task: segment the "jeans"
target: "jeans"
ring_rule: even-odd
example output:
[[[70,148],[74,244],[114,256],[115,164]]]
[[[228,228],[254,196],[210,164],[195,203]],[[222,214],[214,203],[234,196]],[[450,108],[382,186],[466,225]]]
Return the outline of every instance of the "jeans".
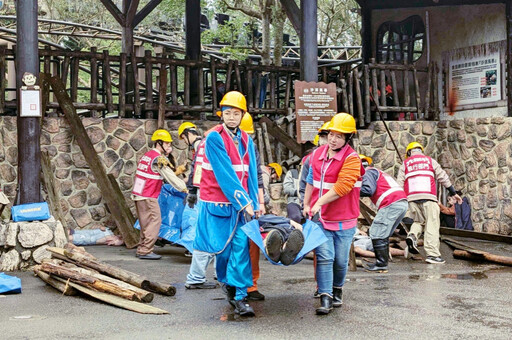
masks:
[[[401,200],[393,203],[381,209],[379,209],[369,230],[369,236],[373,239],[385,239],[391,236],[398,225],[401,221],[405,215],[408,209],[408,202],[405,200]]]
[[[344,285],[348,264],[351,244],[356,231],[356,227],[346,230],[332,231],[323,229],[322,224],[318,222],[328,240],[328,241],[316,248],[317,265],[316,270],[316,274],[319,294],[328,294],[332,297],[333,287],[340,288]]]
[[[206,282],[206,271],[208,266],[213,259],[215,265],[215,256],[209,253],[195,250],[193,252],[189,275],[188,273],[187,278],[186,284],[200,284]]]

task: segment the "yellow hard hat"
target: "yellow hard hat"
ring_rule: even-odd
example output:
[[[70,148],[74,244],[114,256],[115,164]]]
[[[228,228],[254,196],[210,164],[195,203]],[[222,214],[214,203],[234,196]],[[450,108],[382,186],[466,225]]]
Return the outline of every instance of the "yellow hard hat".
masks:
[[[319,140],[319,135],[317,134],[314,139],[312,143],[316,146],[318,146]]]
[[[364,160],[368,162],[368,165],[371,165],[373,162],[371,157],[366,156],[362,154],[359,154],[359,156],[362,161]]]
[[[247,107],[246,100],[245,96],[241,93],[237,91],[231,91],[227,93],[226,93],[222,99],[220,103],[220,107],[227,106],[237,108],[243,111],[244,113],[247,112]]]
[[[239,128],[249,134],[253,134],[255,132],[254,129],[253,120],[251,115],[247,112],[246,111],[242,118]]]
[[[409,151],[416,148],[420,148],[422,151],[422,152],[424,151],[424,147],[419,143],[415,141],[415,142],[410,142],[406,149],[406,158],[408,157]]]
[[[186,130],[192,128],[192,129],[196,129],[197,128],[196,125],[190,122],[185,122],[181,124],[178,129],[178,135],[181,140],[182,136],[182,135],[185,131]]]
[[[164,142],[172,142],[172,138],[170,134],[167,130],[161,129],[157,129],[153,134],[151,138],[152,141],[156,141],[161,140]]]
[[[324,132],[327,133],[329,132],[328,127],[330,123],[330,121],[326,121],[328,122],[323,122],[325,123],[321,126],[322,127],[318,129],[318,133]]]
[[[346,113],[338,113],[331,119],[330,123],[327,128],[327,130],[332,131],[343,133],[353,133],[357,132],[355,119],[350,114]]]
[[[269,164],[268,165],[268,166],[273,168],[275,171],[279,179],[281,176],[283,171],[281,166],[277,163],[271,163]]]

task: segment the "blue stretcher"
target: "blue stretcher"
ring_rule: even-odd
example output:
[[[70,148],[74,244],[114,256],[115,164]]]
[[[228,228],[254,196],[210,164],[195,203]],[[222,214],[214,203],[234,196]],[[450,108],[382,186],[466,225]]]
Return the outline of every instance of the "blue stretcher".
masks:
[[[293,262],[292,265],[301,261],[305,255],[322,244],[328,241],[328,240],[324,233],[318,225],[310,220],[306,220],[306,222],[303,226],[303,233],[305,241],[303,247]],[[267,255],[264,247],[263,238],[260,232],[260,226],[258,220],[253,220],[241,227],[242,231],[260,248],[269,262],[275,265],[284,265],[280,262],[273,262]]]
[[[162,222],[158,236],[174,244],[181,245],[191,252],[193,251],[193,242],[195,237],[195,233],[198,211],[197,206],[191,209],[183,203],[187,194],[174,189],[170,184],[164,184],[158,199],[158,201],[161,211]],[[140,230],[140,225],[138,219],[133,227]]]

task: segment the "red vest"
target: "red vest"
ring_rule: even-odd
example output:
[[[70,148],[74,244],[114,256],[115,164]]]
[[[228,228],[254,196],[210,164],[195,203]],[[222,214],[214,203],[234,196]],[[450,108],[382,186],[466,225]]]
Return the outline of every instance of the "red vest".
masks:
[[[326,159],[328,145],[323,145],[314,151],[311,157],[310,162],[313,172],[313,189],[312,193],[311,206],[313,206],[320,197],[333,188],[338,178],[339,173],[345,161],[349,157],[357,157],[359,160],[359,155],[348,145],[338,152],[336,158]],[[359,204],[360,194],[360,190],[362,182],[362,177],[360,176],[351,191],[344,196],[339,198],[332,202],[322,206],[320,216],[325,222],[336,222],[354,219],[358,218],[360,211]],[[320,159],[323,154],[324,158]],[[362,168],[362,173],[365,171]]]
[[[405,167],[405,175],[404,190],[409,200],[413,195],[430,196],[429,199],[437,201],[437,191],[435,179],[435,172],[432,163],[432,159],[428,156],[419,154],[408,158],[404,161]]]
[[[201,180],[202,174],[202,166],[204,161],[205,153],[205,144],[206,138],[201,140],[200,144],[198,145],[195,157],[195,162],[194,166],[193,171],[192,183],[194,186],[199,188]]]
[[[159,196],[163,182],[162,176],[158,173],[153,171],[151,166],[153,163],[154,159],[161,155],[157,150],[153,149],[144,154],[139,161],[136,173],[132,194],[139,196],[150,198],[156,198]]]
[[[241,130],[241,141],[245,149],[245,153],[241,158],[238,148],[229,134],[224,128],[223,125],[218,125],[212,130],[218,132],[223,140],[226,151],[231,161],[232,166],[246,192],[248,192],[248,177],[250,157],[248,151],[248,136],[245,132]],[[204,155],[202,166],[202,173],[200,181],[200,199],[207,202],[220,203],[230,203],[222,191],[215,176],[210,163],[205,154]]]
[[[370,197],[371,201],[376,205],[377,209],[383,208],[397,201],[407,198],[405,193],[401,186],[397,183],[393,177],[382,171],[378,169],[374,168],[367,168],[367,170],[372,169],[378,171],[379,175],[377,181],[377,185],[375,193]]]

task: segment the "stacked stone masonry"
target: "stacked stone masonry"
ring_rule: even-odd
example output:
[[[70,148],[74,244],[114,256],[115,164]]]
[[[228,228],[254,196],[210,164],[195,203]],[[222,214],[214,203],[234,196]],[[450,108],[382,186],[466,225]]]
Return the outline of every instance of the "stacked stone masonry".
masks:
[[[511,189],[512,177],[512,149],[511,140],[512,118],[497,117],[434,122],[387,122],[403,158],[407,143],[416,140],[425,146],[427,154],[437,159],[450,176],[456,188],[471,200],[473,211],[473,219],[476,230],[511,235],[512,209]],[[72,228],[96,228],[102,226],[114,226],[94,178],[68,125],[64,118],[45,118],[42,125],[41,148],[49,152],[61,198],[61,205],[68,226]],[[148,150],[151,135],[156,128],[156,120],[83,118],[82,122],[99,156],[103,161],[106,172],[114,175],[130,206],[135,213],[130,196],[137,160]],[[360,152],[372,156],[376,166],[395,176],[398,171],[400,160],[382,122],[375,122],[368,129],[359,131],[359,137],[356,143]],[[17,153],[16,117],[0,117],[1,144],[0,149],[0,182],[2,188],[12,202],[16,189]],[[177,135],[177,129],[182,121],[165,121],[166,126],[173,138],[173,152],[178,164],[183,164],[190,156],[187,146]],[[203,131],[208,130],[215,122],[199,121],[194,123]]]

